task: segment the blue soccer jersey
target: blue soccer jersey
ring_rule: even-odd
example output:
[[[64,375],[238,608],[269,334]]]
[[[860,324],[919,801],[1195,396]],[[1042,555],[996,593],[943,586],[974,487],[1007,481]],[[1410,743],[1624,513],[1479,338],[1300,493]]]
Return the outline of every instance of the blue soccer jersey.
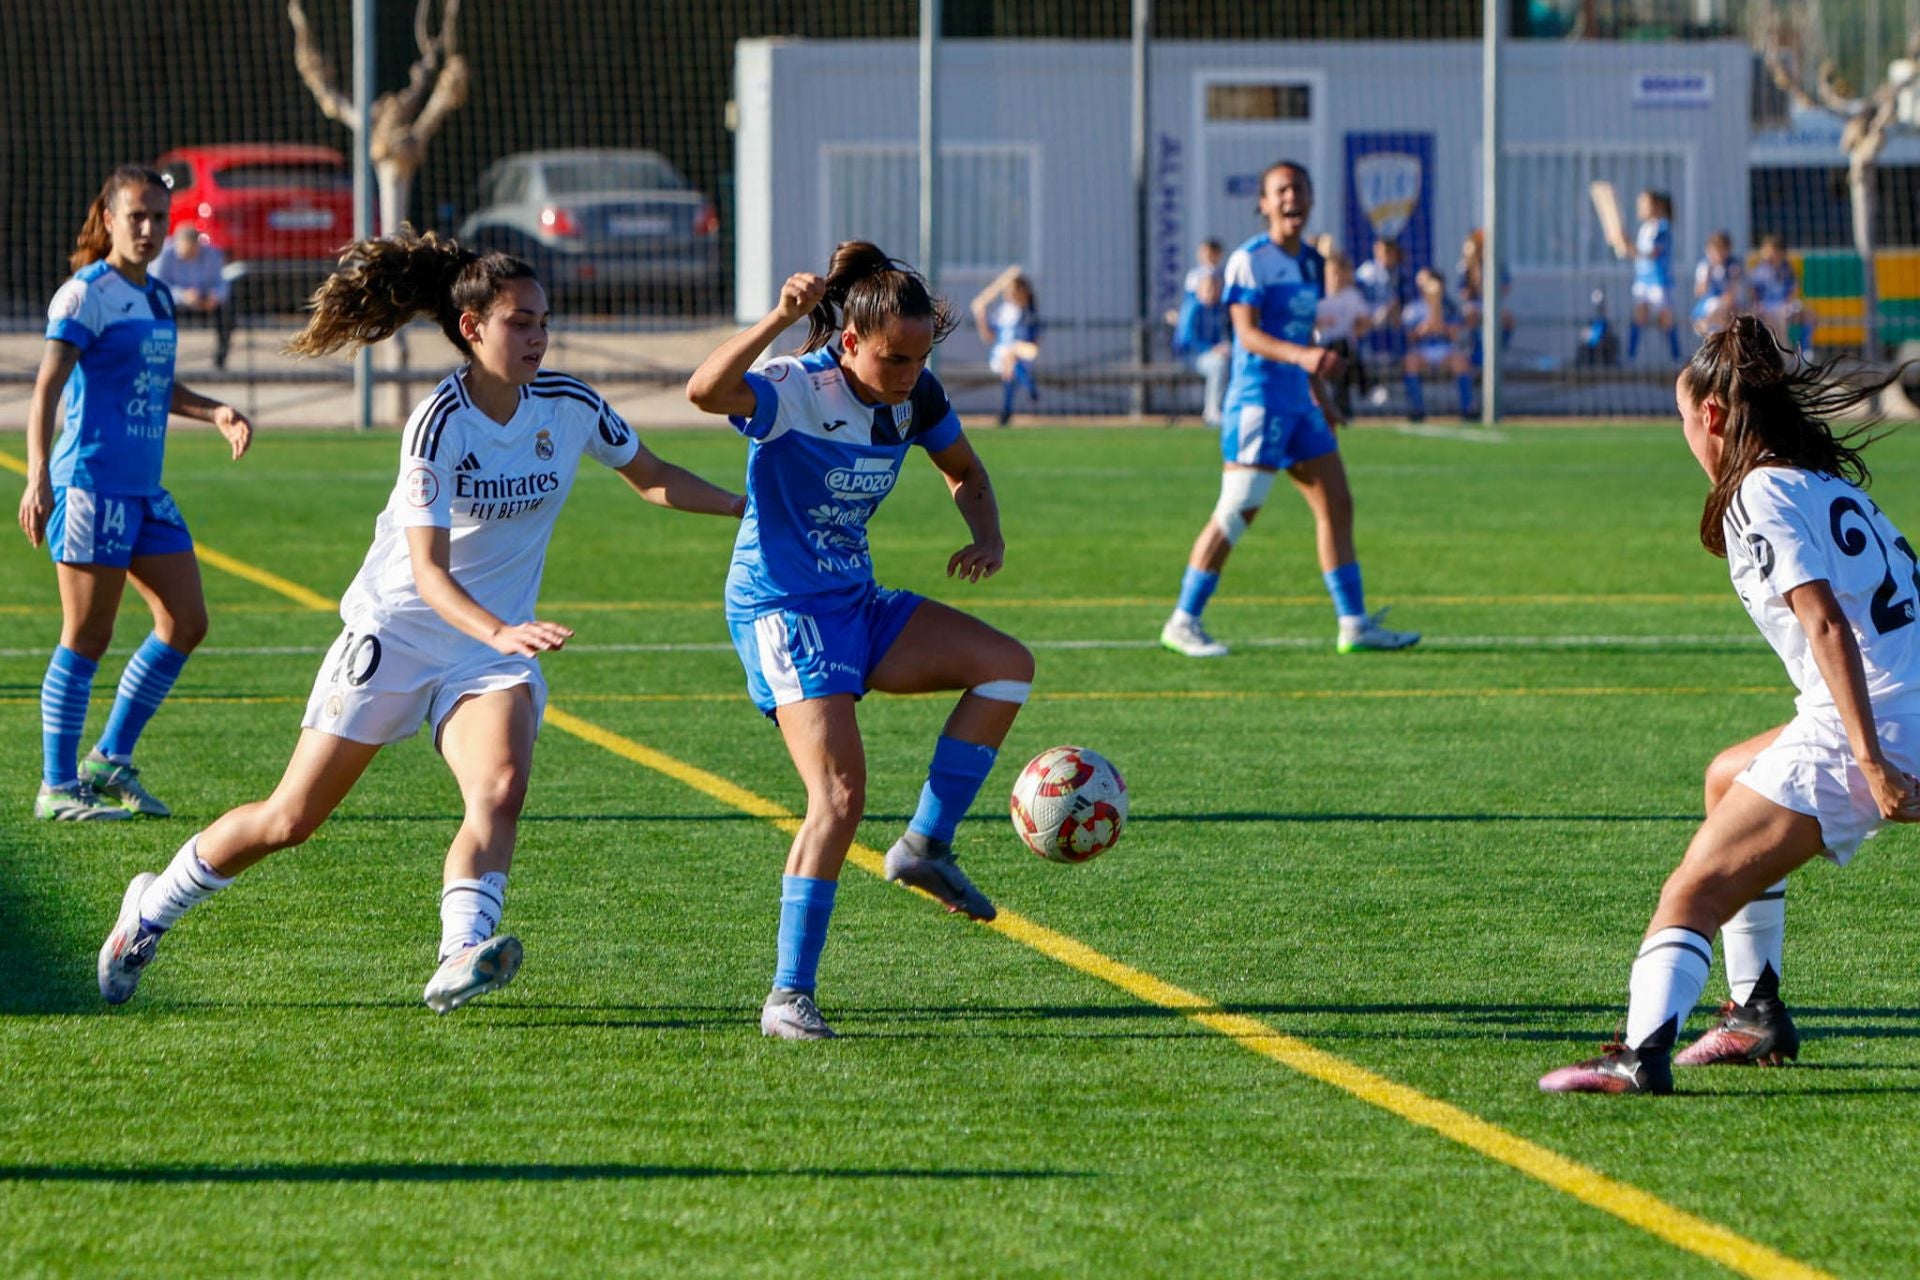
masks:
[[[1757,261],[1748,274],[1748,280],[1756,305],[1766,308],[1783,306],[1793,300],[1798,286],[1792,262],[1783,257],[1776,262],[1770,262],[1764,259]]]
[[[1634,265],[1634,283],[1671,289],[1673,285],[1672,238],[1670,222],[1666,219],[1648,219],[1640,224],[1636,239]]]
[[[757,402],[752,417],[730,419],[750,441],[746,483],[747,506],[736,541],[726,588],[727,618],[739,622],[773,611],[826,612],[858,603],[874,583],[866,527],[874,511],[896,483],[902,460],[912,445],[937,453],[956,442],[962,427],[936,377],[924,371],[908,401],[897,406],[865,404],[852,393],[831,350],[824,349],[799,357],[778,357],[745,376]]]
[[[1320,254],[1305,243],[1291,255],[1264,233],[1249,240],[1231,254],[1226,264],[1224,302],[1229,305],[1244,304],[1255,308],[1260,329],[1271,337],[1303,346],[1313,345],[1319,303],[1324,296],[1325,268]],[[1314,408],[1308,373],[1294,364],[1266,359],[1246,349],[1235,336],[1230,380],[1225,400],[1228,411],[1252,405],[1273,413],[1296,414]]]
[[[53,485],[131,496],[151,496],[160,493],[164,440],[172,395],[177,337],[172,297],[165,284],[150,275],[145,287],[135,285],[103,261],[97,261],[81,269],[57,291],[50,305],[46,337],[76,347],[80,355],[64,389],[60,434],[50,459]]]

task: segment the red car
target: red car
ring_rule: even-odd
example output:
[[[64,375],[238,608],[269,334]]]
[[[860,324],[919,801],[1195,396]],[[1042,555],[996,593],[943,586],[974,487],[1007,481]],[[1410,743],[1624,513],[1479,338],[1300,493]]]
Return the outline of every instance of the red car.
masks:
[[[177,147],[155,162],[173,193],[169,231],[191,224],[224,255],[228,277],[249,296],[302,296],[327,275],[352,231],[352,180],[343,155],[332,148],[297,144],[256,143]]]

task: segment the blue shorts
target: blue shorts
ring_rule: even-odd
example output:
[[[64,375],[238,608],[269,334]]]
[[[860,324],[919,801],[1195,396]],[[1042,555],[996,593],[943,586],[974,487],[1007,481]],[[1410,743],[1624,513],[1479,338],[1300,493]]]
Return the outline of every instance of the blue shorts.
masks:
[[[772,717],[780,705],[842,693],[862,697],[868,688],[868,679],[924,598],[916,593],[870,586],[866,595],[855,603],[826,614],[774,611],[749,619],[729,622],[733,642],[745,670],[750,697],[763,713]]]
[[[163,490],[151,496],[127,496],[67,487],[57,488],[45,536],[52,560],[59,563],[88,564],[125,568],[133,558],[193,551],[193,541],[174,500]]]
[[[1221,447],[1223,462],[1279,470],[1338,451],[1335,437],[1319,407],[1310,407],[1303,412],[1273,413],[1258,405],[1228,406],[1224,412],[1221,427]]]

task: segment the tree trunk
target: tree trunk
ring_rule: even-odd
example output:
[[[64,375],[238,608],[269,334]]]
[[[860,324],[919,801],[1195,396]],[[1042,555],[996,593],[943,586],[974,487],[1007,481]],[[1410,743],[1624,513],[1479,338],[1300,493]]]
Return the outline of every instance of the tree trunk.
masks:
[[[1861,358],[1874,363],[1880,356],[1877,286],[1875,262],[1874,215],[1877,190],[1876,169],[1872,162],[1862,163],[1856,158],[1849,163],[1849,184],[1852,207],[1852,231],[1855,250],[1861,262],[1862,276],[1861,293],[1863,337]]]

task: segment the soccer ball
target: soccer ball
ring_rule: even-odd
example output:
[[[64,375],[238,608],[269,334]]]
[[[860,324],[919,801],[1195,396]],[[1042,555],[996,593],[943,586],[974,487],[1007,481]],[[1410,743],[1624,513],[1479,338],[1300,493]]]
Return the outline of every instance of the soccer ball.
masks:
[[[1086,862],[1113,846],[1120,838],[1128,810],[1127,786],[1115,766],[1094,751],[1076,746],[1058,746],[1040,753],[1023,768],[1016,781],[1011,796],[1011,819],[1017,835],[1032,852],[1047,860],[1068,863]]]

